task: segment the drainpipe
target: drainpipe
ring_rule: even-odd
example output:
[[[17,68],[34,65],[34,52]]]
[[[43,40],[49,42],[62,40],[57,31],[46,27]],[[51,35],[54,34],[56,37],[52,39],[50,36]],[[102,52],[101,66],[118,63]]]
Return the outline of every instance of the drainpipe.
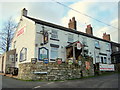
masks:
[[[73,44],[73,59],[74,63],[76,58],[75,57],[75,46]]]

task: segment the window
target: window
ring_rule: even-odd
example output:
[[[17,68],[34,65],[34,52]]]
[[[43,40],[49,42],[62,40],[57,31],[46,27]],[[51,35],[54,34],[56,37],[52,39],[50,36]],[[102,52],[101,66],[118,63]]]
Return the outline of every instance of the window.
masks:
[[[101,57],[101,63],[103,63],[103,57]]]
[[[104,62],[102,62],[106,64],[107,63],[107,59],[108,58],[104,57]]]
[[[38,59],[42,61],[46,58],[48,59],[48,49],[47,49],[44,47],[40,48],[39,47],[39,52]]]
[[[68,34],[68,42],[73,42],[73,34]]]
[[[51,37],[53,39],[58,39],[58,32],[56,30],[52,30]]]
[[[87,38],[83,37],[82,36],[82,41],[83,45],[86,45],[87,47]]]
[[[116,47],[116,51],[119,51],[119,49],[120,48]]]
[[[14,48],[16,48],[16,41],[14,41]]]
[[[15,62],[14,61],[14,55],[9,55],[9,61]]]
[[[106,64],[107,62],[107,58],[105,57],[101,57],[101,63]]]
[[[108,60],[109,65],[111,62],[109,57]]]
[[[108,42],[106,45],[106,49],[109,50],[110,50],[110,44]]]
[[[18,54],[16,54],[16,63],[18,59]]]
[[[54,59],[58,58],[58,48],[54,47],[51,47],[51,59]]]
[[[25,61],[27,58],[27,48],[22,48],[22,50],[20,52],[20,62],[23,61]]]
[[[95,41],[95,48],[100,48],[99,41]]]

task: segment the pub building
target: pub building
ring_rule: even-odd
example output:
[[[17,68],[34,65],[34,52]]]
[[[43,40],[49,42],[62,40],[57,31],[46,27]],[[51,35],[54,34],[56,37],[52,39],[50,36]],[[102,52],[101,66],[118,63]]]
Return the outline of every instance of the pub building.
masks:
[[[99,68],[102,71],[108,70],[109,71],[114,71],[114,66],[115,65],[111,64],[111,53],[112,55],[111,44],[110,35],[105,33],[103,34],[103,38],[99,38],[93,35],[93,29],[91,25],[87,25],[86,29],[86,33],[79,31],[78,32],[76,25],[78,24],[77,23],[74,16],[70,21],[69,19],[68,28],[58,25],[44,21],[37,19],[33,17],[28,16],[28,11],[24,8],[22,11],[21,19],[20,20],[17,29],[15,33],[12,41],[12,45],[11,50],[15,50],[14,60],[14,67],[18,68],[19,70],[19,64],[21,64],[31,62],[33,61],[33,63],[38,62],[45,62],[46,64],[49,63],[56,62],[57,59],[59,64],[66,62],[69,60],[73,61],[73,63],[77,60],[78,60],[80,55],[84,56],[89,56],[93,58],[93,59],[92,63],[95,65],[97,63],[101,64]],[[6,69],[1,69],[4,70]]]

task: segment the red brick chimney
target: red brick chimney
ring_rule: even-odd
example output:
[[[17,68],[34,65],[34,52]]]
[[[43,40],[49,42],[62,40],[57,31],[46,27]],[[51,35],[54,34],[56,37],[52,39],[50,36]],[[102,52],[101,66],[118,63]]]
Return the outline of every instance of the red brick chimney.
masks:
[[[110,34],[106,34],[106,33],[107,32],[103,33],[103,39],[108,41],[112,40],[110,38]]]
[[[76,30],[76,21],[74,16],[71,21],[71,19],[70,18],[68,25],[69,28],[72,29]]]
[[[92,35],[93,35],[93,33],[92,28],[90,23],[88,26],[87,24],[86,33]]]

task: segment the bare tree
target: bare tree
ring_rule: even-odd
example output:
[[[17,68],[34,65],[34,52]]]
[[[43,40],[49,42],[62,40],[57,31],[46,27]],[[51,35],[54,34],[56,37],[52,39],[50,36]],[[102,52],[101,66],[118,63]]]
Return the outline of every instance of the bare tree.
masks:
[[[1,38],[0,43],[1,43],[0,48],[1,50],[0,51],[3,52],[9,51],[11,44],[12,39],[17,25],[11,17],[1,26],[3,26],[1,31],[0,34],[0,40]]]

